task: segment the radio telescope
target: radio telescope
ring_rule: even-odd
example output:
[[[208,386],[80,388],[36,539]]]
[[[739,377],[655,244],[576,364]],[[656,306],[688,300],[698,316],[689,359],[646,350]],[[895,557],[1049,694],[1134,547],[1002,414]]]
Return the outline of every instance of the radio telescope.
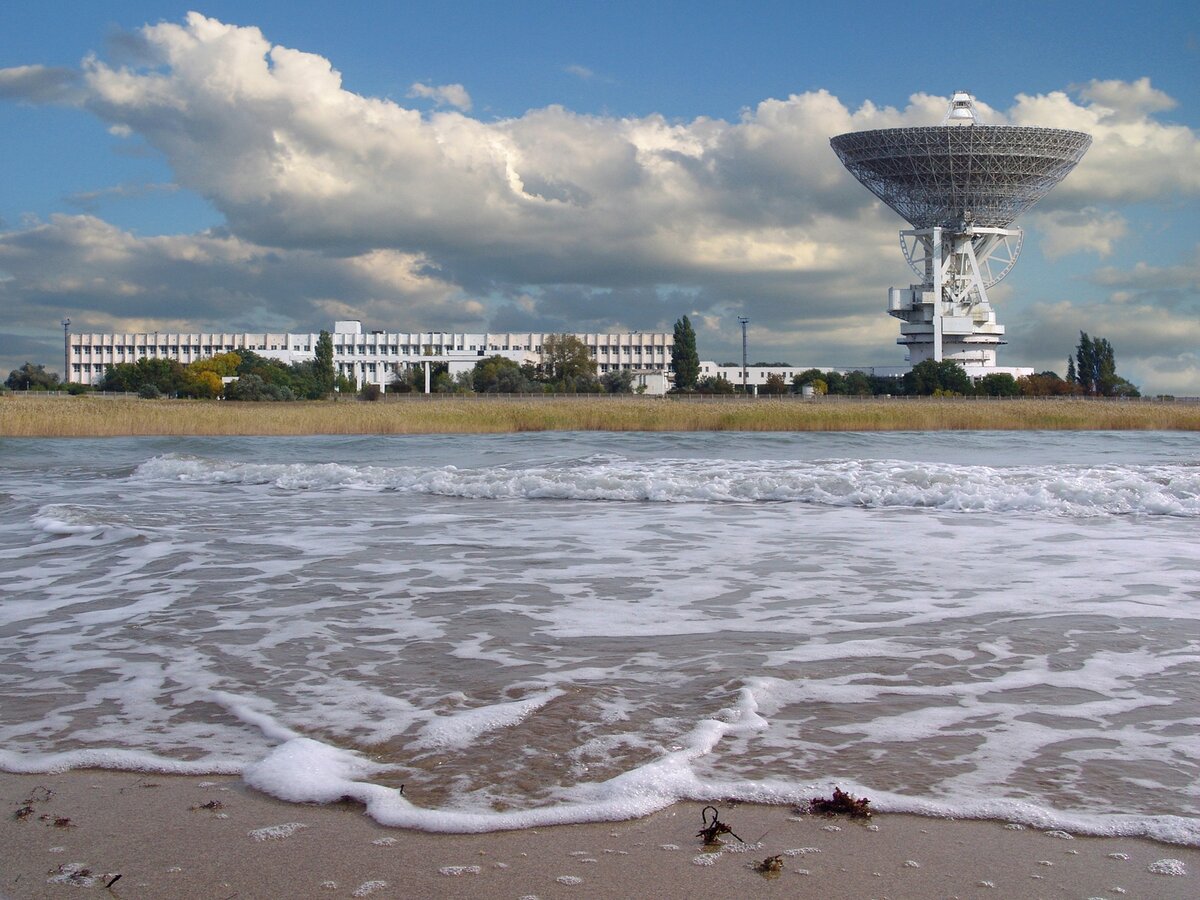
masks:
[[[913,226],[900,232],[900,245],[909,264],[922,281],[905,289],[889,288],[888,312],[902,321],[899,343],[907,346],[909,363],[948,359],[961,363],[971,376],[995,370],[997,345],[1003,344],[1004,327],[998,324],[986,292],[1008,274],[1020,253],[1024,233],[1012,221],[1039,201],[1075,167],[1091,144],[1091,135],[1074,131],[1037,127],[993,126],[979,124],[972,96],[956,91],[941,125],[852,132],[831,138],[831,147],[854,177]]]

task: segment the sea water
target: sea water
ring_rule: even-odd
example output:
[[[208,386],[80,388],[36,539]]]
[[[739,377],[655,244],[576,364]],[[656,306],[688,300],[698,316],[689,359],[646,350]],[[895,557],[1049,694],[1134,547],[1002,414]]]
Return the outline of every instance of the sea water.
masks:
[[[1087,833],[1136,834],[1200,845],[1200,436],[1176,433],[1022,433],[904,434],[630,434],[0,441],[0,768],[26,773],[89,766],[156,772],[239,773],[253,786],[292,802],[358,798],[380,822],[446,832],[635,817],[683,799],[802,803],[839,785],[884,810],[996,818]]]

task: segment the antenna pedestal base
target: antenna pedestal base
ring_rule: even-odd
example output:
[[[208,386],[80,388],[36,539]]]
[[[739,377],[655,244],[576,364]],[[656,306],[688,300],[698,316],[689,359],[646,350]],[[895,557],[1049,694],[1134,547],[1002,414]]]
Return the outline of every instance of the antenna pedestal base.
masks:
[[[954,229],[935,227],[900,231],[900,243],[912,270],[924,280],[905,289],[889,289],[888,313],[901,320],[901,336],[896,342],[907,347],[909,362],[914,365],[927,359],[952,360],[967,366],[995,367],[997,346],[1004,344],[1004,327],[998,324],[986,292],[1006,275],[1018,258],[1024,233],[1018,228],[975,227],[967,225]]]

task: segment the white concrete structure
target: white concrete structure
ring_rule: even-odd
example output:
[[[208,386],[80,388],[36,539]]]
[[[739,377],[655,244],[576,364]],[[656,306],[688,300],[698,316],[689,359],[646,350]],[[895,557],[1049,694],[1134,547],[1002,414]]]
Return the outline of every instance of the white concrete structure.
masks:
[[[335,371],[354,380],[359,387],[371,382],[385,388],[397,372],[413,366],[447,365],[451,376],[473,369],[479,359],[499,355],[521,364],[539,364],[545,333],[365,332],[358,320],[335,321],[332,335]],[[226,352],[248,350],[286,364],[313,359],[318,333],[65,333],[65,370],[68,383],[96,384],[108,368],[119,363],[132,363],[143,358],[176,360],[184,364]],[[579,333],[572,335],[587,345],[600,375],[613,371],[631,371],[650,391],[665,383],[671,364],[672,332],[629,332],[625,333]]]
[[[857,371],[870,375],[886,377],[900,377],[910,370],[910,366],[864,367],[845,368],[822,366],[749,366],[745,369],[747,390],[751,393],[758,393],[772,374],[780,375],[790,391],[793,377],[814,368],[846,374]],[[700,361],[699,378],[716,377],[723,378],[740,390],[743,383],[743,368],[739,365],[720,365],[711,361]]]

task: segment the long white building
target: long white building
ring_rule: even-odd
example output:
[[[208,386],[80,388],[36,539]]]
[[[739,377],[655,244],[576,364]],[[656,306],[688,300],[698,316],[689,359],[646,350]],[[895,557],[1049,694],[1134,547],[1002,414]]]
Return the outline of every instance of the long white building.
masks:
[[[540,362],[543,340],[549,333],[480,333],[364,331],[359,320],[335,321],[332,335],[335,371],[354,380],[359,387],[371,382],[385,388],[399,370],[429,364],[447,364],[451,376],[472,369],[481,358],[498,355],[522,364]],[[319,334],[311,333],[65,333],[65,370],[68,383],[95,384],[112,365],[136,362],[143,358],[176,360],[184,364],[223,353],[247,350],[287,364],[313,359]],[[671,368],[673,332],[625,332],[621,333],[577,333],[572,335],[585,343],[600,375],[613,371],[631,371],[653,386],[664,383]]]

